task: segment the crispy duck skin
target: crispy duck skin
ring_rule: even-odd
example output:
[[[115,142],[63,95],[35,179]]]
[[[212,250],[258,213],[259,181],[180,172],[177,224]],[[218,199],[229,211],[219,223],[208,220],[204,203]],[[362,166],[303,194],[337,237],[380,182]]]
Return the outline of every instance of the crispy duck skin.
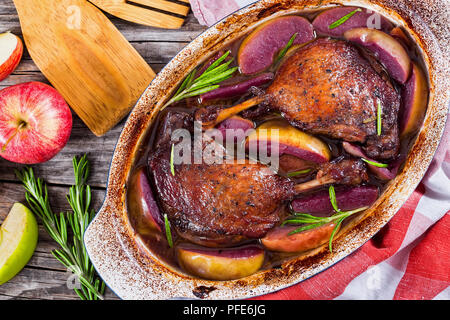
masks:
[[[319,134],[350,142],[359,142],[370,157],[377,159],[390,159],[397,155],[399,147],[398,125],[397,121],[400,104],[400,95],[386,78],[376,72],[373,66],[376,61],[369,61],[363,57],[355,46],[345,41],[321,38],[298,49],[282,64],[277,72],[274,80],[264,95],[256,96],[235,106],[224,109],[205,108],[198,111],[194,118],[202,121],[205,128],[210,127],[227,118],[259,104],[267,104],[271,110],[279,112],[294,126],[304,131],[314,134]],[[378,103],[382,107],[381,136],[377,133]]]
[[[161,150],[150,157],[149,163],[162,208],[183,238],[199,244],[213,246],[227,245],[240,242],[245,239],[262,237],[280,221],[277,211],[283,201],[291,198],[294,194],[293,183],[289,180],[277,175],[269,168],[261,164],[192,164],[175,165],[175,175],[171,174],[169,154],[170,150]]]
[[[332,183],[337,184],[356,185],[368,180],[365,163],[360,160],[341,160],[333,163],[321,164],[316,179],[300,184],[295,184],[292,180],[278,175],[265,165],[258,163],[247,163],[199,164],[174,164],[174,174],[172,174],[170,159],[172,140],[160,131],[157,147],[149,156],[148,163],[155,192],[162,212],[167,214],[170,221],[182,238],[206,246],[226,246],[236,244],[245,240],[261,238],[280,221],[279,208],[283,206],[283,202],[291,200],[297,194]],[[185,127],[186,116],[175,113],[169,113],[160,125],[160,129],[172,132],[177,127]]]
[[[397,125],[397,117],[400,105],[400,96],[393,88],[391,84],[387,82],[375,71],[367,60],[361,56],[356,47],[344,41],[322,38],[298,50],[281,66],[272,85],[268,88],[267,92],[271,106],[281,112],[292,125],[314,134],[321,134],[351,142],[367,143],[366,150],[371,157],[387,159],[394,157],[398,151],[399,141]],[[382,108],[382,135],[377,137],[377,112],[378,102]]]
[[[153,179],[163,212],[167,215],[181,237],[198,244],[208,246],[226,246],[236,244],[245,240],[261,238],[280,221],[278,210],[282,205],[284,201],[292,200],[296,194],[308,191],[330,184],[358,185],[368,180],[365,164],[360,160],[345,160],[335,163],[328,163],[321,166],[316,179],[297,185],[291,180],[278,175],[265,165],[259,164],[205,164],[175,165],[175,175],[172,175],[170,167],[169,150],[161,150],[150,157],[149,164]]]

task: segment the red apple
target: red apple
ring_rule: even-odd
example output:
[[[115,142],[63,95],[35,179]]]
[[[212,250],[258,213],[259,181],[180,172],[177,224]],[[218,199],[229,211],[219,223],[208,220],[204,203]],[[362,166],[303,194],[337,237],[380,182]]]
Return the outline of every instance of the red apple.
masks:
[[[70,136],[72,125],[72,117],[70,109],[61,95],[53,88],[43,83],[35,82],[28,82],[6,88],[0,91],[0,156],[10,161],[25,164],[34,164],[44,162],[55,156],[66,144]]]
[[[4,80],[10,74],[15,70],[19,63],[22,57],[23,51],[23,44],[20,38],[9,32],[0,34],[0,81]]]

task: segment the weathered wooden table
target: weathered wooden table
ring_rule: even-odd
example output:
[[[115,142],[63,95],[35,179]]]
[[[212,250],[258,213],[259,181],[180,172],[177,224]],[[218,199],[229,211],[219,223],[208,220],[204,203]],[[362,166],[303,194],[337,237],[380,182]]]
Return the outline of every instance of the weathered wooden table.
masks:
[[[93,205],[96,211],[100,208],[104,198],[108,170],[114,147],[123,126],[123,121],[103,137],[95,137],[74,113],[74,121],[71,137],[66,147],[54,158],[46,163],[32,166],[37,175],[45,179],[48,184],[52,207],[55,212],[68,211],[69,207],[65,197],[69,188],[73,183],[72,157],[76,155],[88,154],[92,170],[89,183],[93,188]],[[51,251],[57,248],[56,244],[46,233],[40,225],[38,246],[33,257],[26,267],[12,280],[0,286],[0,300],[9,299],[78,299],[77,295],[67,285],[71,273],[52,256]],[[205,29],[197,21],[191,13],[182,28],[178,30],[166,30],[137,25],[109,16],[113,22],[156,72],[160,71],[169,60],[183,47]],[[23,187],[15,176],[14,169],[24,167],[9,162],[0,158],[0,223],[4,220],[14,202],[21,202],[26,204]],[[16,84],[31,81],[37,81],[48,82],[31,59],[28,53],[24,52],[23,59],[14,73],[0,83],[0,89]],[[12,0],[0,0],[0,33],[10,31],[17,35],[21,36],[20,23]],[[118,299],[111,291],[107,290],[105,299]]]

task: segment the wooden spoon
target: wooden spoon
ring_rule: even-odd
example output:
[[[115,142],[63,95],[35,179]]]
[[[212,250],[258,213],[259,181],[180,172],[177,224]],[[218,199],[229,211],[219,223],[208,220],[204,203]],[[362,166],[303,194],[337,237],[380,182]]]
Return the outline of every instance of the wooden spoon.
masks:
[[[107,18],[96,7],[84,0],[14,0],[19,16],[25,42],[32,59],[52,84],[62,95],[78,115],[86,124],[95,135],[101,136],[118,123],[130,110],[154,77],[155,73],[138,53]]]
[[[190,9],[188,0],[180,0],[186,3],[186,5],[184,5],[164,0],[88,0],[92,3],[107,12],[122,19],[136,23],[160,28],[175,29],[180,28],[184,22],[185,18],[188,14]],[[178,17],[166,13],[173,13],[181,17]],[[161,11],[151,10],[153,9],[157,9]]]

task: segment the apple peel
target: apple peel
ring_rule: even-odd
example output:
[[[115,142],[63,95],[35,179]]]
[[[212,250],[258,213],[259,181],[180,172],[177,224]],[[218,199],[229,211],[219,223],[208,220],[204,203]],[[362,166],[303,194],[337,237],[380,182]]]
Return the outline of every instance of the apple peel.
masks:
[[[346,31],[344,34],[344,38],[352,42],[360,45],[366,48],[374,54],[377,58],[386,68],[392,78],[402,84],[403,84],[408,80],[411,70],[411,60],[403,45],[390,35],[386,34],[387,33],[375,29],[363,28],[356,28]]]
[[[4,80],[7,77],[16,69],[20,62],[23,54],[23,43],[21,39],[15,35],[9,32],[5,32],[7,33],[0,34],[0,81]]]
[[[267,148],[267,154],[269,155],[271,151],[273,143],[278,144],[279,155],[288,154],[309,161],[316,163],[323,163],[328,162],[331,158],[331,153],[328,145],[317,138],[301,131],[291,126],[287,121],[278,119],[265,122],[259,126],[256,130],[249,135],[246,142],[246,147],[251,150],[256,147],[259,151],[262,148]]]
[[[28,82],[6,88],[0,91],[0,156],[7,160],[18,163],[27,164],[41,163],[50,160],[65,146],[70,136],[72,127],[72,114],[67,104],[61,95],[51,86],[38,82]]]

